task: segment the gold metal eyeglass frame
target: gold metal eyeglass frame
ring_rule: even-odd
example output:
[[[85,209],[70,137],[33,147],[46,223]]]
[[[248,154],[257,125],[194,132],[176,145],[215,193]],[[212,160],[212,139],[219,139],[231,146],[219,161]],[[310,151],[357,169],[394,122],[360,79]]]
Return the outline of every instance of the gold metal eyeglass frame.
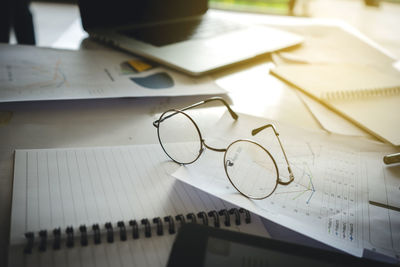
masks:
[[[273,124],[267,124],[258,128],[252,130],[252,135],[254,136],[265,129],[270,128],[272,129],[277,139],[284,156],[286,162],[289,175],[289,181],[282,181],[279,177],[279,170],[275,160],[271,153],[261,145],[254,141],[247,139],[239,139],[233,142],[226,148],[218,148],[212,147],[206,144],[205,140],[203,139],[199,128],[195,121],[187,114],[184,111],[188,110],[213,101],[218,101],[222,103],[228,110],[231,116],[236,121],[239,117],[231,108],[227,102],[221,97],[213,97],[186,107],[181,109],[171,109],[166,111],[162,113],[159,119],[153,122],[153,126],[157,128],[157,133],[160,144],[163,150],[171,160],[179,164],[184,165],[190,164],[196,161],[201,155],[204,150],[204,147],[213,151],[218,152],[224,152],[224,169],[229,181],[236,190],[243,195],[249,198],[256,199],[263,199],[268,197],[275,191],[278,184],[283,185],[288,185],[294,180],[294,176],[292,171],[284,149],[280,140],[279,135],[276,128]],[[229,160],[226,159],[226,153],[232,145],[238,142],[249,142],[259,147],[267,153],[271,159],[274,165],[276,171],[277,177],[275,186],[271,193],[265,196],[261,197],[252,197],[244,193],[240,190],[237,187],[232,181],[228,173],[227,168]],[[189,162],[180,162],[170,156],[164,147],[160,137],[159,128],[160,123],[169,118],[178,114],[180,114],[185,116],[192,122],[196,129],[200,139],[200,150],[196,158]],[[164,115],[168,113],[172,113],[166,116]]]

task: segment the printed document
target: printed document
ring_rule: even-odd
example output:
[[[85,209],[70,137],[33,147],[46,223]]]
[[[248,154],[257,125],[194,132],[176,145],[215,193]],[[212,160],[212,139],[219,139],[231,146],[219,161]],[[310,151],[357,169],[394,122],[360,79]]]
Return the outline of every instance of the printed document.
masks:
[[[30,46],[0,44],[0,102],[47,100],[60,100],[106,98],[167,96],[223,94],[226,92],[217,86],[210,77],[193,78],[168,69],[125,53],[113,51],[91,50],[68,51]]]
[[[362,256],[364,248],[390,257],[395,261],[399,261],[400,249],[400,213],[398,207],[400,200],[400,173],[398,168],[384,166],[382,160],[384,150],[390,150],[390,147],[361,139],[311,133],[301,129],[295,129],[277,125],[278,131],[295,177],[294,182],[287,186],[278,185],[276,191],[269,197],[262,200],[251,200],[240,194],[229,181],[224,171],[223,153],[206,150],[196,163],[180,167],[173,175],[178,179],[234,204],[243,207],[272,221],[324,243],[357,256]],[[284,181],[288,180],[287,166],[275,136],[267,129],[254,136],[250,135],[251,130],[267,124],[268,120],[241,115],[236,123],[228,116],[223,117],[215,129],[215,134],[223,138],[210,140],[207,136],[203,137],[210,146],[224,148],[237,139],[253,139],[270,151],[277,163],[280,175]],[[361,152],[367,150],[374,151],[369,153]]]

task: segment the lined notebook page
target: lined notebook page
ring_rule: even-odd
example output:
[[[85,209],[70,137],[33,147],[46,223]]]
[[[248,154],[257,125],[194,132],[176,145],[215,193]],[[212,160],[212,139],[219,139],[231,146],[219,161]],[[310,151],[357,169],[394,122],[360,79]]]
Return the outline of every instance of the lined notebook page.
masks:
[[[400,95],[400,75],[395,75],[390,71],[385,72],[379,69],[370,66],[342,63],[340,64],[307,64],[287,65],[279,66],[271,70],[271,73],[288,82],[296,86],[303,91],[319,99],[355,99],[368,97]]]
[[[193,212],[216,210],[233,207],[232,205],[176,180],[168,175],[178,166],[167,159],[159,145],[142,145],[136,146],[68,149],[17,150],[15,154],[14,181],[10,240],[11,246],[25,243],[24,232],[37,232],[45,229],[50,231],[60,226],[63,232],[67,226],[72,226],[76,229],[83,224],[90,226],[96,223],[103,225],[107,222],[115,223],[120,220],[127,222],[132,219],[139,221],[143,218],[163,217],[168,215],[187,214]],[[56,251],[49,250],[44,253],[34,253],[24,259],[26,265],[40,262],[42,267],[47,261],[50,266],[60,262],[69,266],[124,266],[124,261],[131,264],[135,262],[138,266],[162,266],[166,264],[174,235],[157,236],[153,234],[151,238],[142,237],[131,242],[116,242],[112,245],[107,244]],[[252,216],[252,224],[237,226],[233,224],[231,228],[241,231],[267,235],[258,217]],[[10,261],[21,260],[21,248],[11,250]]]

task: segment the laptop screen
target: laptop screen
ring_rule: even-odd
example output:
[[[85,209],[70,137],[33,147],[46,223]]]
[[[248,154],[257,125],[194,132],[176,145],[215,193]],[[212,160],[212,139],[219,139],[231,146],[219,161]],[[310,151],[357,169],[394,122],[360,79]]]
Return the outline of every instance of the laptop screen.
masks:
[[[192,16],[204,14],[208,7],[208,0],[78,0],[81,16],[83,26],[85,30],[126,25],[140,23],[145,23]]]

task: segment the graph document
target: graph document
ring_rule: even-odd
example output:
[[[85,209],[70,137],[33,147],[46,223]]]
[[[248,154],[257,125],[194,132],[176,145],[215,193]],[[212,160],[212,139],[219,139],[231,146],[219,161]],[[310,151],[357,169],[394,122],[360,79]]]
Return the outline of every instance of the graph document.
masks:
[[[365,153],[356,150],[358,146],[334,141],[328,136],[321,136],[317,134],[310,134],[303,130],[287,130],[283,127],[277,127],[295,178],[289,186],[279,185],[271,196],[261,200],[251,200],[241,195],[233,186],[225,175],[223,153],[206,150],[196,163],[180,167],[173,175],[179,179],[237,205],[241,206],[266,218],[310,237],[357,256],[362,256],[365,249],[386,255],[398,261],[400,253],[400,210],[398,206],[400,202],[400,170],[383,166],[382,158],[383,154],[378,152]],[[205,139],[215,147],[226,147],[231,142],[237,139],[249,138],[253,139],[270,151],[277,163],[280,177],[284,181],[288,180],[287,166],[278,143],[273,133],[266,130],[253,137],[245,133],[268,122],[266,120],[252,121],[253,123],[237,121],[233,124],[231,118],[226,117],[221,120],[221,131],[214,129],[216,135],[220,134],[223,138],[209,140]],[[224,124],[230,129],[224,132]],[[180,150],[187,144],[182,143]],[[253,175],[249,171],[245,175]]]
[[[61,50],[29,46],[0,44],[1,53],[0,58],[0,102],[47,100],[86,99],[164,96],[214,94],[224,94],[224,90],[215,85],[210,77],[192,78],[131,56],[120,52],[99,50],[91,51],[82,50],[78,51]]]

